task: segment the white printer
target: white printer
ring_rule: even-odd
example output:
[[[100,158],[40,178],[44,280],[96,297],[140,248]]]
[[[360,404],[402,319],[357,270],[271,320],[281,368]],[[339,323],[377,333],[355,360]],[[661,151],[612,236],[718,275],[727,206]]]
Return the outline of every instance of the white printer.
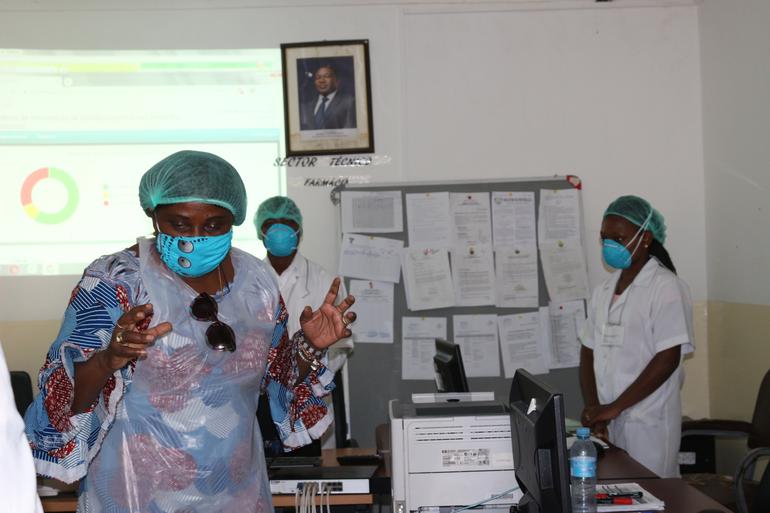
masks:
[[[392,483],[393,513],[409,513],[424,509],[447,506],[463,506],[476,503],[515,487],[514,465],[512,453],[509,410],[507,406],[494,401],[407,403],[392,399],[389,404],[392,452],[391,479]],[[515,505],[522,494],[517,490],[487,503],[491,505]]]

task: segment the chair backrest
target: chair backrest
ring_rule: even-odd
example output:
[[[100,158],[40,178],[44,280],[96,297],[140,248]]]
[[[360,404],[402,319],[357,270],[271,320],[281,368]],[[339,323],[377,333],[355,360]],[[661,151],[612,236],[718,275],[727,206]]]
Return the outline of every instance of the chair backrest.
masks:
[[[750,509],[751,513],[767,513],[770,509],[770,464],[768,464],[764,471],[755,494],[753,502]]]
[[[33,400],[33,391],[31,379],[29,375],[26,371],[10,371],[12,389],[17,409],[20,415],[24,416],[26,410]]]
[[[765,375],[760,386],[755,406],[752,422],[751,432],[749,435],[747,442],[749,448],[764,447],[770,447],[770,370],[768,370]]]

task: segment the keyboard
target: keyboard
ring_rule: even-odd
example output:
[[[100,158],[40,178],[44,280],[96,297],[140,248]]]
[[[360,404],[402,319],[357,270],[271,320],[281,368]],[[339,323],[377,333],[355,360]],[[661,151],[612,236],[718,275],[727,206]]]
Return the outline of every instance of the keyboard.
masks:
[[[280,456],[271,458],[268,463],[268,468],[286,468],[317,467],[321,465],[321,456]]]

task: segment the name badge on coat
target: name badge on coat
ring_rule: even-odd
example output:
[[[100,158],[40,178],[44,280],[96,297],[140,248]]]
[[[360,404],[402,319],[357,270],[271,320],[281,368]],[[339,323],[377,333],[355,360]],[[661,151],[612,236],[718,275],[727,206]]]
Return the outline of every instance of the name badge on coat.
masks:
[[[604,323],[602,330],[601,345],[605,347],[619,347],[623,345],[624,339],[624,329],[622,325]]]

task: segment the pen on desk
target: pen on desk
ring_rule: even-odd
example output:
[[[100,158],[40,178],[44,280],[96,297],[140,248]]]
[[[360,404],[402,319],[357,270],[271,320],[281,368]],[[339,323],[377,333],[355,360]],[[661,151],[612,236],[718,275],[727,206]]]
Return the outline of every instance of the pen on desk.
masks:
[[[597,499],[616,498],[622,498],[629,497],[634,499],[638,499],[642,498],[643,492],[637,491],[635,492],[622,492],[608,493],[602,492],[594,494]]]
[[[631,497],[614,497],[612,498],[603,498],[597,499],[597,504],[625,505],[630,505],[634,504],[634,499]]]

